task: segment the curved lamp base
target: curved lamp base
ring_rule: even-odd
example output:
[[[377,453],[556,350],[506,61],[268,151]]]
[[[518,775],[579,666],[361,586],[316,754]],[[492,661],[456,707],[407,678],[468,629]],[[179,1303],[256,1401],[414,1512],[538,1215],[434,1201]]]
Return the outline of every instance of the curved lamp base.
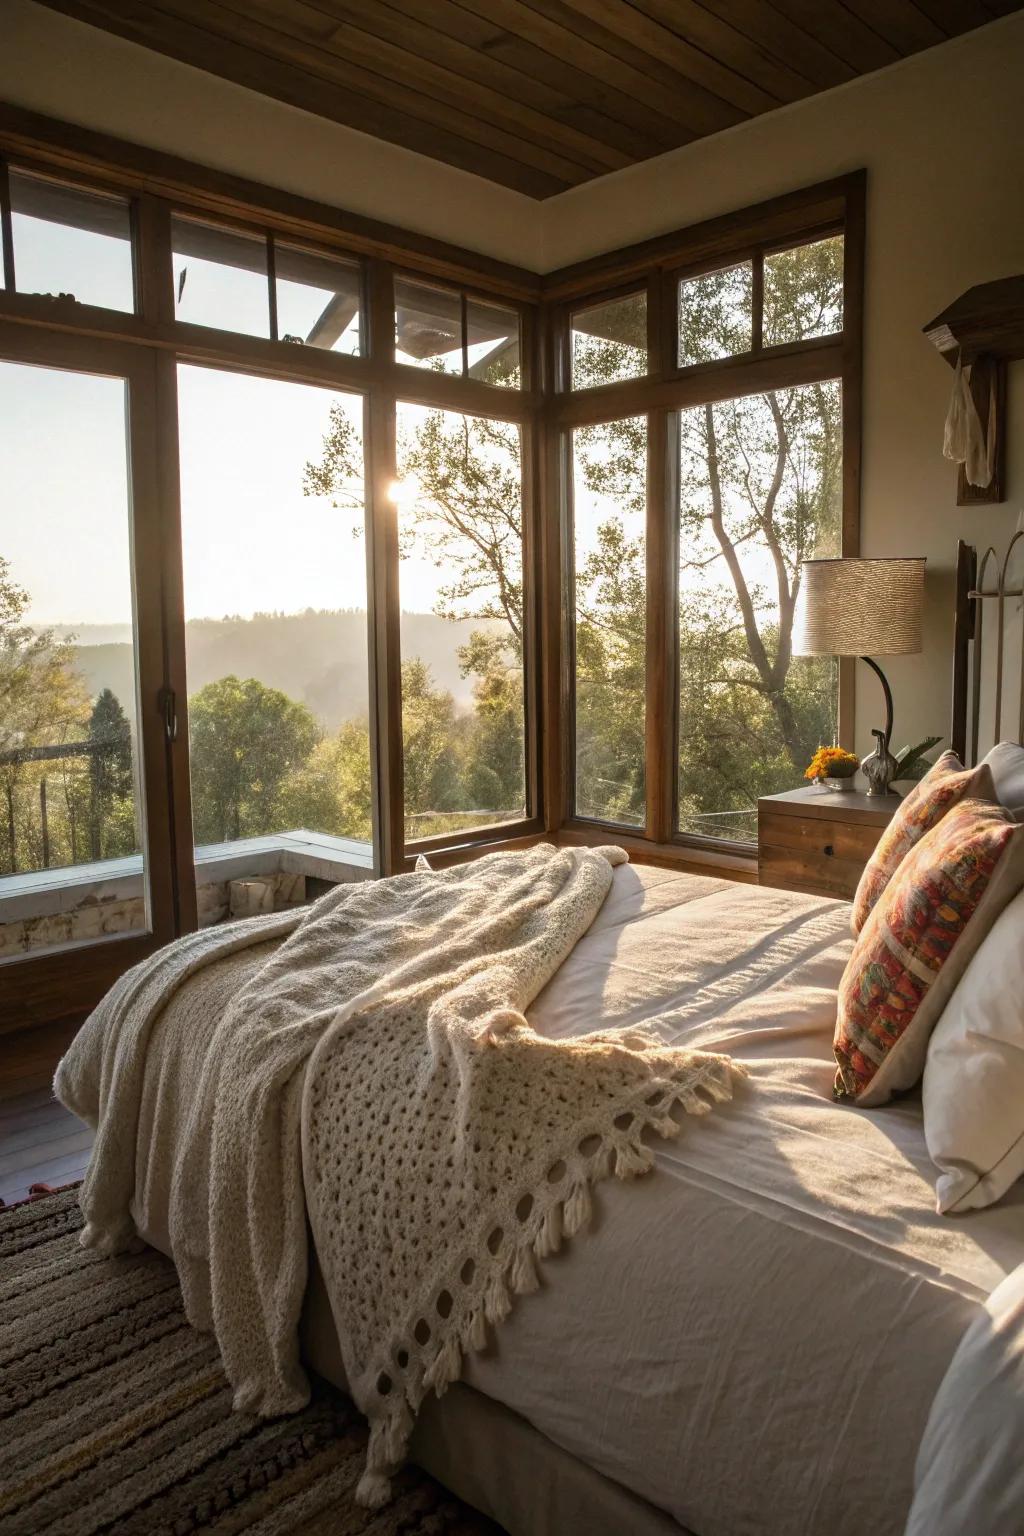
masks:
[[[871,732],[876,741],[876,749],[862,760],[861,769],[868,783],[867,795],[872,796],[882,796],[889,793],[892,780],[898,770],[898,765],[890,750],[893,721],[893,703],[891,691],[887,679],[878,664],[869,656],[861,656],[862,660],[875,672],[882,686],[886,709],[886,722],[884,731],[875,729]]]

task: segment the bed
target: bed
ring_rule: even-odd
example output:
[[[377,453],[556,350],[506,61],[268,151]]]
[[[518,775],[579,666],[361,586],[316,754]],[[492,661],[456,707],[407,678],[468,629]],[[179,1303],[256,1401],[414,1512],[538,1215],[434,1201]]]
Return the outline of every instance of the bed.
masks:
[[[664,1041],[727,1052],[750,1073],[733,1098],[672,1143],[657,1143],[654,1175],[625,1185],[611,1179],[597,1187],[593,1228],[544,1263],[542,1291],[521,1298],[484,1353],[467,1357],[461,1382],[422,1410],[411,1449],[421,1465],[515,1536],[690,1533],[694,1536],[890,1536],[904,1531],[913,1495],[915,1462],[931,1407],[967,1329],[984,1327],[990,1301],[1024,1265],[1024,1184],[998,1204],[959,1221],[938,1216],[918,1093],[873,1112],[832,1101],[835,990],[850,949],[848,906],[821,898],[633,865],[619,867],[598,918],[529,1011],[534,1029],[555,1039],[650,1020]],[[158,1021],[163,1061],[194,1055],[203,994],[238,987],[273,945],[237,952],[185,982]],[[146,1156],[158,1104],[155,1083],[140,1120],[132,1214],[141,1237],[169,1252],[166,1184]],[[343,1388],[346,1382],[324,1282],[314,1261],[301,1325],[305,1358],[313,1369]],[[962,648],[974,642],[958,626],[958,678]]]
[[[531,1009],[533,1027],[554,1037],[652,1019],[666,1040],[724,1050],[748,1065],[750,1076],[735,1098],[656,1153],[656,1175],[624,1186],[613,1179],[598,1187],[594,1229],[545,1263],[543,1291],[521,1299],[485,1354],[467,1359],[463,1383],[426,1407],[414,1441],[414,1456],[425,1468],[516,1536],[623,1532],[739,1536],[742,1532],[898,1534],[910,1506],[915,1458],[929,1407],[962,1335],[996,1287],[1024,1261],[1024,1189],[965,1224],[934,1215],[934,1173],[924,1142],[918,1096],[876,1112],[832,1103],[834,992],[850,946],[846,903],[639,866],[622,866],[597,921]],[[303,1318],[307,1363],[343,1388],[344,1376],[322,1280],[314,1270]],[[167,1252],[166,1184],[148,1167],[145,1138],[138,1146],[135,1222],[144,1239]],[[179,1030],[182,1052],[193,1046],[194,990],[212,985],[202,972],[183,987],[159,1024],[165,1038]],[[226,961],[235,985],[266,956],[250,949]]]

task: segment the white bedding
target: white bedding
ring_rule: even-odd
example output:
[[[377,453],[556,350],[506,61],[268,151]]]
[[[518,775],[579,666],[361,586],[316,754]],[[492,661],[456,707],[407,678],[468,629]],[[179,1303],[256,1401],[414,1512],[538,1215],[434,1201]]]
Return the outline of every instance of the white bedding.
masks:
[[[1024,1197],[1019,1185],[1002,1205],[955,1220],[937,1217],[917,1098],[869,1112],[831,1102],[834,989],[849,947],[847,906],[810,897],[639,867],[617,869],[611,893],[595,924],[530,1011],[535,1028],[556,1037],[651,1018],[669,1041],[727,1050],[750,1066],[750,1082],[694,1132],[657,1149],[657,1171],[625,1188],[610,1180],[597,1191],[595,1228],[543,1265],[543,1290],[520,1299],[488,1353],[466,1363],[471,1386],[518,1412],[552,1442],[704,1536],[888,1536],[902,1531],[910,1503],[914,1462],[929,1407],[962,1335],[995,1287],[1024,1259]],[[144,1112],[133,1209],[141,1234],[166,1247],[165,1193],[146,1160]],[[229,962],[235,985],[260,956],[252,951]],[[313,1338],[312,1364],[331,1356],[331,1340]],[[160,1029],[172,1039],[177,1005],[171,1003]],[[198,1043],[181,1038],[182,1063]]]

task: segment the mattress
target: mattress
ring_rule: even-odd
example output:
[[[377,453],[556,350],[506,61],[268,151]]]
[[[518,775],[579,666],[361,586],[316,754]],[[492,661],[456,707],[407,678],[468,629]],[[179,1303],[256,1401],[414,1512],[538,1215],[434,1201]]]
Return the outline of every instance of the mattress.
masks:
[[[918,1097],[882,1109],[867,1112],[831,1101],[835,987],[849,951],[848,906],[821,898],[625,865],[592,928],[529,1011],[535,1029],[554,1038],[643,1020],[654,1022],[665,1041],[727,1051],[749,1068],[734,1101],[682,1126],[678,1141],[656,1144],[656,1170],[630,1185],[608,1180],[596,1193],[594,1227],[544,1263],[542,1291],[521,1299],[484,1354],[467,1358],[461,1387],[423,1417],[427,1464],[444,1477],[444,1453],[507,1479],[513,1475],[501,1427],[514,1427],[508,1442],[539,1447],[534,1484],[550,1505],[562,1469],[579,1468],[581,1491],[572,1499],[579,1520],[551,1527],[530,1491],[483,1505],[520,1533],[684,1528],[701,1536],[863,1536],[901,1533],[910,1503],[915,1457],[931,1402],[962,1336],[996,1286],[1024,1260],[1021,1186],[997,1207],[956,1219],[937,1217]],[[320,1280],[314,1273],[304,1335],[310,1364],[339,1381],[338,1353]],[[135,1215],[142,1235],[166,1250],[166,1208],[140,1142]],[[240,982],[260,951],[228,961]],[[173,1035],[179,994],[159,1026]],[[211,984],[202,974],[181,990]]]

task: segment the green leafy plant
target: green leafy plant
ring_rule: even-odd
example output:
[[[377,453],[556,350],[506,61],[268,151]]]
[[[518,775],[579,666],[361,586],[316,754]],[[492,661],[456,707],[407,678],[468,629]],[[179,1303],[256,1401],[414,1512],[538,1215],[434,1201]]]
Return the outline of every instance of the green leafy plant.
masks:
[[[939,736],[932,736],[912,747],[908,746],[894,754],[898,767],[891,782],[910,781],[919,781],[934,764],[924,756],[943,739]]]

